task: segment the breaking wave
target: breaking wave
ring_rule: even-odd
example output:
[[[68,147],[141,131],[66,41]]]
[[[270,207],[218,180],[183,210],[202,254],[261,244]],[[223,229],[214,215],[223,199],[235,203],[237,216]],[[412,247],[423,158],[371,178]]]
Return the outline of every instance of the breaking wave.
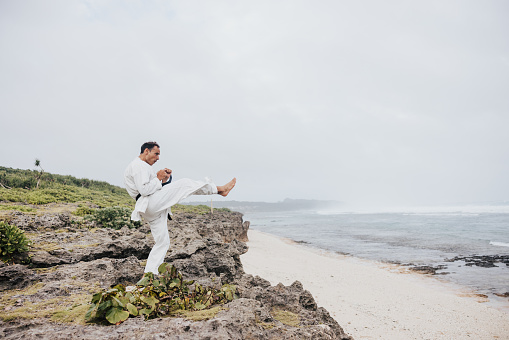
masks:
[[[509,243],[501,242],[494,241],[490,241],[490,245],[502,247],[509,247]]]

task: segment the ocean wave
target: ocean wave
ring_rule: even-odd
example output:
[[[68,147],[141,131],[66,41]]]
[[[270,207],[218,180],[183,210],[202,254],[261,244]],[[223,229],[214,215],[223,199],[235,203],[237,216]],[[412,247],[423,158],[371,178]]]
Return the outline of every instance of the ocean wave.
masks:
[[[445,212],[441,213],[435,212],[430,212],[428,213],[402,213],[402,215],[407,216],[475,216],[473,217],[481,215],[479,213],[461,212]]]
[[[505,247],[509,247],[509,243],[501,242],[494,241],[490,241],[490,243],[489,244],[494,246]]]
[[[509,205],[501,205],[497,206],[493,205],[470,205],[466,206],[440,206],[406,207],[365,208],[359,207],[351,207],[345,206],[344,208],[336,210],[319,210],[314,213],[321,215],[369,214],[382,214],[387,213],[411,215],[424,216],[428,215],[443,216],[473,216],[473,217],[488,213],[509,214]]]

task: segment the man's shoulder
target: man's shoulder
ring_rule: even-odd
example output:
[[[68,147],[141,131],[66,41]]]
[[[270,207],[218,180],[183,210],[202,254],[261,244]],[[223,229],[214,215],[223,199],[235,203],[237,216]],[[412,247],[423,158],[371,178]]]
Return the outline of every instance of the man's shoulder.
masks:
[[[126,169],[126,171],[137,171],[145,169],[150,169],[150,165],[143,161],[138,157],[134,158],[129,164]]]
[[[136,158],[134,159],[128,164],[126,168],[126,172],[130,171],[135,168],[139,166],[137,160],[138,159],[140,158]]]

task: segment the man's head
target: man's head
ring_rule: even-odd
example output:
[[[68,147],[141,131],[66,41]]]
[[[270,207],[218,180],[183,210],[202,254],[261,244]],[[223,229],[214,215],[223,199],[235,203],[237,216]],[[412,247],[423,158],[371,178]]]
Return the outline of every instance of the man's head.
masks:
[[[158,161],[160,153],[160,148],[157,142],[145,142],[141,147],[140,159],[151,165]]]

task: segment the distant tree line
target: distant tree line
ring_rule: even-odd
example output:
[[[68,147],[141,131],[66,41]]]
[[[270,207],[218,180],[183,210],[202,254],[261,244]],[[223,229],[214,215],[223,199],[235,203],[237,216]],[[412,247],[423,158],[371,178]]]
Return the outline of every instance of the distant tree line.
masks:
[[[106,182],[87,179],[81,179],[68,175],[63,175],[53,174],[45,172],[41,175],[41,171],[33,170],[28,170],[14,169],[0,166],[0,186],[7,189],[18,188],[31,190],[37,188],[44,189],[56,187],[60,184],[97,190],[116,194],[125,192],[125,189],[110,184]]]

